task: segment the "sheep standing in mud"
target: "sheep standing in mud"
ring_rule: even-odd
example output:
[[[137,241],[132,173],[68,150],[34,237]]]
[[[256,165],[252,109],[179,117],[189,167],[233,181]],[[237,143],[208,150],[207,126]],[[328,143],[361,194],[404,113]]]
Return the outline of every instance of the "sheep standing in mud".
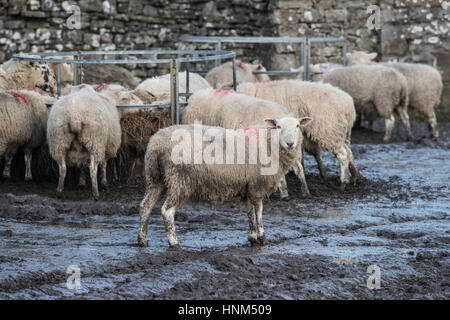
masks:
[[[151,78],[147,79],[139,84],[133,92],[139,97],[146,103],[150,104],[156,101],[162,101],[166,100],[170,98],[170,74],[165,75]],[[190,72],[189,75],[189,92],[192,93],[203,89],[207,89],[211,88],[208,82],[201,76],[195,73]],[[186,90],[187,83],[186,82],[186,72],[180,72],[178,76],[179,86],[179,92],[183,94]]]
[[[434,139],[438,138],[439,134],[437,127],[437,120],[434,110],[439,104],[443,86],[442,78],[438,70],[428,65],[412,63],[379,63],[381,65],[395,69],[404,75],[407,81],[409,97],[409,106],[411,110],[416,110],[425,116],[428,120],[431,135]],[[349,57],[349,65],[359,65],[376,64],[372,61],[377,55],[376,53],[354,52]]]
[[[219,126],[228,129],[234,129],[245,128],[263,122],[265,118],[272,118],[288,116],[292,116],[292,113],[285,107],[281,105],[270,101],[259,99],[236,93],[230,90],[203,90],[197,92],[190,97],[188,106],[182,111],[181,120],[181,124],[192,124],[196,122],[200,122],[204,125]],[[301,164],[301,153],[299,153],[298,159],[294,164],[294,170],[300,180],[303,197],[310,196],[309,191]],[[281,179],[280,190],[281,198],[287,200],[289,196],[286,183],[284,178]]]
[[[303,129],[304,137],[304,146],[307,151],[313,154],[318,164],[321,177],[326,180],[326,170],[322,158],[322,149],[332,153],[338,158],[340,166],[340,174],[341,187],[342,191],[350,181],[348,171],[350,170],[356,183],[360,180],[360,175],[354,160],[353,154],[350,148],[351,132],[356,116],[353,101],[350,95],[328,84],[305,82],[293,80],[282,80],[263,83],[247,83],[239,85],[237,91],[247,95],[276,102],[287,107],[296,117],[311,116],[315,121]]]
[[[393,128],[395,123],[394,110],[398,112],[401,120],[406,129],[408,140],[412,140],[412,136],[409,118],[407,111],[409,102],[408,87],[406,78],[399,72],[394,69],[381,66],[353,66],[334,69],[323,75],[323,81],[339,88],[351,95],[358,113],[362,113],[370,118],[380,117],[385,119],[386,127],[384,138],[384,142],[389,142],[391,138]]]
[[[54,103],[49,115],[47,128],[47,138],[51,157],[59,164],[59,180],[57,192],[60,197],[63,193],[67,165],[81,167],[88,165],[92,184],[92,192],[95,200],[99,199],[97,176],[98,165],[100,164],[102,169],[102,186],[106,187],[107,183],[106,174],[106,164],[108,159],[115,157],[121,144],[121,130],[119,116],[115,103],[112,99],[97,93],[91,88],[87,88],[62,97]]]
[[[23,148],[26,169],[25,172],[25,181],[32,181],[31,164],[33,150],[45,143],[48,110],[46,104],[54,102],[54,98],[42,95],[34,91],[23,90],[17,91],[8,90],[0,93],[0,158],[4,156],[4,162],[3,179],[9,179],[11,174],[11,163],[14,156],[19,147]]]
[[[138,234],[138,245],[147,246],[148,222],[152,209],[166,188],[166,199],[162,207],[162,214],[170,248],[179,248],[174,222],[175,210],[189,199],[212,201],[230,199],[240,195],[251,208],[248,214],[250,228],[248,238],[251,243],[265,244],[265,238],[262,218],[263,198],[275,191],[281,178],[294,163],[300,148],[300,127],[310,122],[311,118],[298,119],[290,117],[266,119],[267,127],[258,131],[257,139],[250,139],[238,132],[222,128],[197,125],[177,125],[160,130],[150,138],[145,158],[146,192],[140,206],[140,224]],[[230,146],[234,149],[235,144],[244,146],[245,154],[250,156],[249,149],[259,150],[266,149],[272,160],[271,165],[265,165],[260,158],[254,165],[248,161],[242,164],[237,161],[234,153],[230,162],[224,161],[223,156],[229,157]],[[215,162],[206,161],[203,155],[205,150],[214,150]],[[264,174],[262,170],[274,164],[275,168]],[[181,151],[182,156],[175,151]],[[198,155],[202,156],[199,160]]]
[[[0,89],[21,90],[21,89],[32,90],[37,87],[54,94],[56,93],[56,82],[55,75],[47,65],[31,61],[18,61],[10,60],[2,65],[0,69]]]
[[[213,88],[220,89],[233,89],[233,71],[231,62],[228,62],[216,67],[209,71],[205,78]],[[261,82],[270,81],[269,75],[263,74],[253,74],[254,71],[262,72],[266,71],[263,65],[259,64],[257,65],[244,63],[238,60],[236,63],[236,85],[246,82]]]

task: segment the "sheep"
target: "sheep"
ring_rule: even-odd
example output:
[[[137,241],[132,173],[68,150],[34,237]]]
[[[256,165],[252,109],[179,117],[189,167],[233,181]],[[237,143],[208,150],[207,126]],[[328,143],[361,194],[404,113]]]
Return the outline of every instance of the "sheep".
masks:
[[[99,199],[97,176],[98,165],[100,164],[102,169],[102,187],[107,187],[106,172],[106,164],[108,159],[115,157],[121,144],[121,130],[119,116],[115,102],[110,98],[99,94],[89,87],[62,97],[54,103],[49,114],[47,126],[47,137],[50,154],[59,165],[59,179],[57,193],[59,197],[63,196],[65,178],[67,165],[81,167],[88,165],[92,184],[92,193],[95,200]]]
[[[36,87],[43,89],[44,91],[48,91],[55,95],[56,91],[56,82],[55,75],[48,66],[48,65],[31,61],[18,61],[10,59],[11,60],[3,64],[0,69],[0,89],[21,90],[21,89],[32,90]]]
[[[266,118],[270,118],[286,116],[292,116],[291,112],[285,107],[273,102],[254,98],[228,90],[214,90],[210,89],[196,92],[190,98],[187,107],[182,110],[181,119],[181,124],[192,124],[199,121],[205,125],[219,126],[228,129],[236,129],[250,126],[261,122]],[[301,152],[298,159],[295,164],[294,169],[301,183],[302,193],[304,197],[310,196],[310,194],[301,164]],[[288,200],[289,196],[284,177],[280,185],[280,192],[282,200]]]
[[[322,63],[318,64],[311,64],[310,67],[310,75],[311,81],[317,82],[321,80],[324,74],[334,69],[339,67],[343,67],[344,66],[340,64],[330,63]],[[298,80],[302,80],[303,79],[304,67],[302,66],[298,68],[291,68],[292,73],[293,72],[298,72],[297,78]]]
[[[19,147],[23,149],[26,169],[25,172],[25,181],[28,182],[32,180],[31,166],[32,154],[33,150],[44,144],[45,140],[48,110],[46,104],[51,103],[56,99],[38,93],[34,91],[24,90],[17,91],[9,90],[0,92],[0,158],[4,157],[5,161],[3,175],[3,179],[10,179],[11,175],[11,163],[14,156]]]
[[[205,78],[213,88],[220,89],[233,89],[233,80],[232,63],[228,62],[216,67],[209,71]],[[236,85],[246,82],[263,82],[271,80],[269,76],[265,74],[253,74],[254,71],[262,72],[266,71],[265,67],[261,64],[256,64],[258,65],[244,63],[238,60],[235,64],[236,64]]]
[[[441,74],[434,68],[425,64],[407,63],[382,63],[381,65],[395,69],[404,75],[407,81],[409,96],[409,106],[412,110],[416,110],[425,116],[428,120],[430,130],[430,134],[433,139],[437,139],[439,135],[436,116],[434,110],[439,104],[443,86]],[[372,60],[378,55],[375,53],[368,53],[359,51],[352,53],[349,57],[349,65],[353,65],[376,64]]]
[[[333,69],[323,76],[323,82],[329,83],[349,93],[353,98],[357,112],[362,113],[371,117],[380,117],[385,119],[386,129],[383,141],[389,143],[391,136],[395,121],[393,113],[395,109],[399,114],[401,120],[406,129],[408,141],[412,141],[412,136],[408,113],[407,114],[409,100],[408,95],[408,87],[406,78],[399,72],[394,69],[381,66],[351,66]]]
[[[74,79],[74,69],[73,64],[65,63],[49,63],[49,67],[50,67],[55,76],[57,76],[57,67],[59,64],[60,72],[60,84],[63,85],[70,83],[73,83]],[[57,60],[74,60],[74,56],[50,56],[49,58]]]
[[[147,104],[154,103],[156,99],[162,101],[170,99],[170,74],[164,75],[147,79],[141,83],[135,88],[134,93],[139,97]],[[191,93],[195,92],[199,90],[212,88],[209,84],[204,78],[199,75],[195,73],[189,72],[189,92]],[[180,72],[178,76],[179,82],[179,93],[186,93],[186,72]]]
[[[295,117],[312,116],[315,122],[303,129],[304,139],[304,146],[307,151],[313,154],[318,164],[319,171],[322,179],[326,179],[326,170],[322,158],[322,149],[332,153],[339,159],[341,187],[342,192],[350,181],[349,168],[356,184],[360,181],[360,174],[354,161],[354,157],[350,148],[351,132],[356,116],[352,97],[343,91],[328,84],[305,82],[294,80],[280,80],[260,84],[246,83],[238,86],[237,91],[253,97],[274,101],[289,108]]]
[[[148,223],[151,211],[165,189],[167,190],[166,199],[162,207],[162,214],[170,248],[175,250],[180,248],[175,229],[174,222],[175,210],[189,199],[212,201],[230,199],[237,196],[241,197],[251,209],[248,213],[249,225],[248,240],[253,244],[266,244],[262,219],[263,199],[275,190],[281,178],[294,163],[301,146],[300,135],[300,127],[308,124],[313,119],[309,118],[298,119],[290,117],[273,119],[265,119],[266,127],[274,130],[257,130],[265,134],[258,135],[258,139],[246,139],[246,136],[236,131],[222,128],[199,125],[176,125],[159,130],[149,141],[145,157],[146,191],[140,206],[140,223],[138,233],[138,244],[143,247],[148,245],[147,239]],[[195,159],[198,153],[211,148],[228,156],[230,144],[234,150],[234,142],[244,144],[246,154],[253,147],[269,149],[273,161],[278,162],[278,166],[274,172],[263,174],[261,170],[265,167],[260,159],[253,165],[250,161],[240,164],[235,162],[223,164],[223,159],[219,159],[219,164],[207,162],[203,156],[197,163]],[[188,154],[184,161],[178,161],[174,150],[184,150]],[[182,134],[181,142],[174,141],[178,134]],[[195,147],[200,134],[200,147]]]

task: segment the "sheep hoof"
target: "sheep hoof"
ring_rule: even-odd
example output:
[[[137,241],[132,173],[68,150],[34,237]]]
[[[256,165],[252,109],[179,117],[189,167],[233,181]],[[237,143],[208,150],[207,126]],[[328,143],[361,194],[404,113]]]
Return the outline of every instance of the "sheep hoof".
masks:
[[[258,239],[258,243],[260,246],[264,246],[265,245],[268,243],[265,236],[260,237]]]
[[[312,195],[308,192],[303,192],[302,194],[302,198],[312,198]]]
[[[99,201],[99,197],[100,198],[99,194],[93,194],[93,197],[95,201]]]
[[[288,195],[289,196],[282,197],[281,200],[284,201],[290,201],[291,199],[292,198]]]
[[[176,245],[171,245],[169,246],[168,251],[179,251],[181,250],[181,246],[178,244],[174,244]]]
[[[348,183],[342,183],[339,188],[340,192],[345,192],[345,191],[347,184]]]
[[[107,191],[108,191],[109,187],[109,185],[108,184],[104,184],[103,186],[102,184],[102,190]]]
[[[26,184],[30,184],[32,181],[32,179],[30,178],[25,178],[24,180]]]
[[[147,240],[138,238],[138,246],[141,247],[148,247],[148,242]]]
[[[257,238],[253,238],[249,237],[248,240],[250,242],[251,246],[255,246],[259,244],[258,241],[258,239]]]
[[[3,181],[10,181],[11,180],[11,176],[5,176],[4,174],[3,179]]]
[[[57,198],[63,200],[64,200],[65,196],[64,197],[64,192],[62,191],[57,191]]]

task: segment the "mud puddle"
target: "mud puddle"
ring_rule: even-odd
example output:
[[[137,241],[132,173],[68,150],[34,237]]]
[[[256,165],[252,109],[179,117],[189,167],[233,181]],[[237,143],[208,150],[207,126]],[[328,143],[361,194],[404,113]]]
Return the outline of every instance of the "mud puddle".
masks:
[[[47,182],[27,184],[17,181],[0,183],[0,299],[89,299],[150,299],[154,298],[175,299],[217,298],[239,299],[271,298],[278,299],[420,299],[450,299],[450,186],[450,123],[440,124],[441,138],[437,143],[424,138],[424,125],[414,126],[416,143],[407,143],[396,137],[392,144],[380,144],[383,134],[359,130],[354,132],[352,149],[364,180],[361,185],[349,187],[345,193],[338,192],[338,163],[330,154],[324,154],[330,178],[326,183],[320,180],[313,157],[305,155],[305,169],[312,199],[301,199],[299,183],[292,173],[287,178],[292,201],[284,202],[275,194],[265,201],[264,220],[268,245],[262,248],[250,247],[247,242],[247,219],[244,207],[235,201],[218,204],[187,204],[177,211],[176,225],[182,252],[167,251],[167,241],[160,213],[160,203],[153,211],[150,223],[148,248],[137,248],[138,205],[145,187],[139,179],[127,185],[113,185],[108,192],[103,192],[101,202],[91,202],[89,192],[68,188],[65,201],[57,200],[54,192],[56,185]],[[380,289],[369,290],[367,283],[369,265],[380,269]],[[68,266],[80,269],[80,289],[67,289]]]

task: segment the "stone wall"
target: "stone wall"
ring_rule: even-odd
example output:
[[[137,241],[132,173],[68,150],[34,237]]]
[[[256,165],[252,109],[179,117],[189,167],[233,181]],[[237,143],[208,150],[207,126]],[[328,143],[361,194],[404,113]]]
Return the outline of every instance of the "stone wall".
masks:
[[[450,49],[450,1],[436,0],[358,0],[354,1],[322,0],[221,0],[217,1],[199,0],[84,0],[76,1],[48,0],[0,0],[0,62],[19,51],[73,50],[166,49],[177,49],[179,35],[299,36],[320,37],[346,37],[349,50],[365,50],[378,52],[380,60],[401,59],[405,61],[423,62],[437,66],[442,72],[445,84],[440,113],[450,118]],[[272,69],[288,69],[299,65],[299,48],[294,45],[224,45],[225,49],[234,49],[242,59],[262,62]],[[341,46],[317,44],[312,48],[312,62],[341,62]],[[64,9],[70,4],[78,4],[81,10],[81,30],[69,30],[65,24],[69,15]],[[370,15],[366,10],[372,4],[381,8],[381,30],[369,30],[366,23]],[[134,68],[133,73],[141,78],[167,72],[167,66],[148,66],[144,68]],[[182,44],[180,48],[210,49],[210,45]]]

